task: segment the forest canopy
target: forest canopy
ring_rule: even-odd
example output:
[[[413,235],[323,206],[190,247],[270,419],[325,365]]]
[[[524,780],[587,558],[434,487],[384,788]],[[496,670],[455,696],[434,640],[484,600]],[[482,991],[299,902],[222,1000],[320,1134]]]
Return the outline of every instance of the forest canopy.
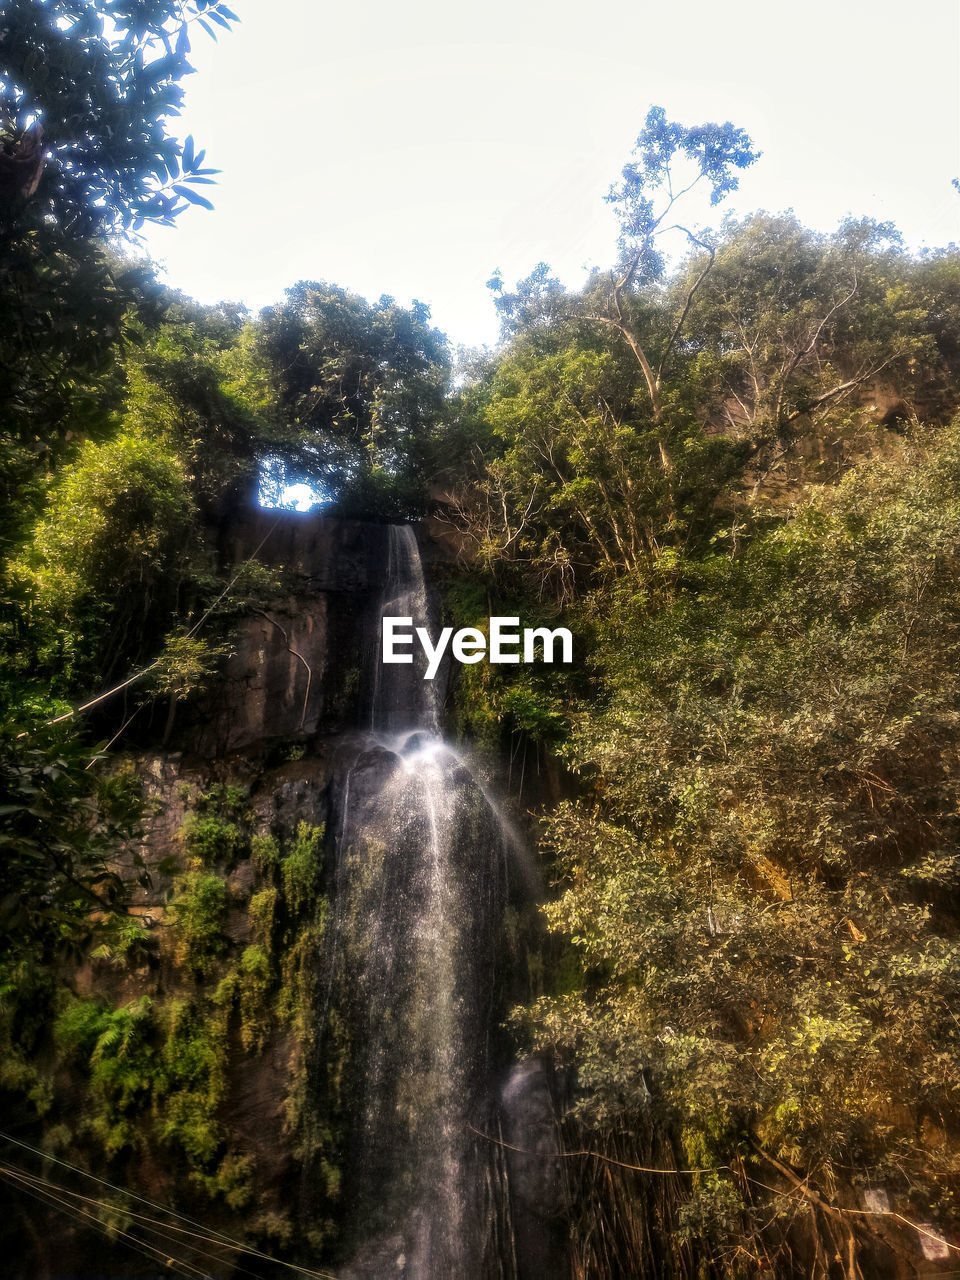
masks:
[[[661,1222],[670,1275],[786,1274],[802,1208],[819,1260],[840,1255],[852,1280],[877,1228],[839,1213],[843,1191],[883,1183],[913,1216],[954,1231],[960,1178],[958,1037],[960,518],[960,251],[907,252],[894,226],[861,217],[823,234],[789,214],[760,212],[689,227],[684,196],[696,185],[717,208],[759,156],[748,134],[730,122],[684,126],[653,107],[608,201],[621,229],[617,261],[571,289],[541,263],[515,285],[492,275],[502,341],[457,363],[425,304],[366,299],[333,282],[301,280],[257,316],[237,305],[202,306],[165,285],[121,235],[206,205],[212,174],[202,147],[176,129],[192,42],[236,21],[224,3],[12,3],[0,16],[0,445],[3,460],[0,773],[4,786],[0,908],[6,1094],[26,1130],[37,1135],[58,1111],[48,1064],[88,1071],[105,1119],[76,1158],[114,1160],[140,1106],[163,1120],[196,1194],[238,1206],[243,1172],[225,1161],[217,1118],[227,1048],[184,1014],[165,1014],[162,1068],[149,1045],[163,1022],[144,1005],[92,1010],[71,1002],[69,969],[100,947],[121,958],[144,942],[126,909],[142,864],[118,870],[115,853],[142,817],[121,752],[168,742],[182,709],[215,683],[238,623],[280,590],[256,557],[238,568],[220,554],[218,529],[255,496],[264,458],[324,494],[334,515],[400,522],[429,516],[454,539],[461,561],[442,583],[449,618],[471,626],[493,612],[572,627],[583,660],[553,672],[471,668],[451,695],[447,717],[499,767],[528,747],[557,784],[532,821],[550,883],[541,989],[512,1015],[516,1044],[570,1069],[568,1134],[591,1149],[692,1171]],[[634,1226],[657,1194],[640,1185],[630,1206],[595,1185],[574,1235],[584,1275],[640,1274],[649,1258]],[[174,893],[180,958],[203,979],[222,956],[226,888],[199,860]],[[305,830],[281,871],[276,850],[257,854],[281,889],[300,928],[319,835]],[[239,800],[211,792],[187,836],[246,840]],[[251,947],[230,988],[252,1002],[270,964]],[[669,259],[663,237],[679,230],[687,251]],[[204,1061],[188,1081],[185,1044]]]

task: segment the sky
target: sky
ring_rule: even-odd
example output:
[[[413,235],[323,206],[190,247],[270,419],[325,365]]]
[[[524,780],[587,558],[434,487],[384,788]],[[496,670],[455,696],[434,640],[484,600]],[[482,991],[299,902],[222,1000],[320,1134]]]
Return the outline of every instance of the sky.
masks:
[[[181,133],[192,133],[221,173],[216,187],[202,188],[216,208],[187,210],[174,229],[151,228],[146,243],[173,284],[203,301],[238,300],[255,309],[281,299],[284,288],[303,278],[334,282],[374,300],[386,292],[405,304],[418,297],[455,344],[494,343],[498,327],[486,281],[498,267],[509,285],[543,260],[571,287],[593,266],[613,263],[616,221],[603,197],[627,158],[652,103],[685,125],[728,119],[749,133],[764,155],[742,178],[737,195],[711,214],[792,208],[810,226],[829,231],[847,214],[894,221],[913,250],[960,240],[960,199],[949,184],[960,171],[960,6],[956,0],[807,0],[801,6],[742,0],[653,5],[647,0],[492,0],[468,5],[451,0],[230,0],[241,22],[216,44],[196,35]]]

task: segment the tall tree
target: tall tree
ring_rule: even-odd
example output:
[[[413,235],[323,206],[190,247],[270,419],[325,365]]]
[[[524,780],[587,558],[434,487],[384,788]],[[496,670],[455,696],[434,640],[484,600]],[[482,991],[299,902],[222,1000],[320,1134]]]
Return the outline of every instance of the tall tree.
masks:
[[[682,334],[692,300],[713,266],[712,244],[678,221],[678,206],[697,187],[709,188],[711,207],[719,203],[738,186],[739,173],[759,158],[747,133],[728,122],[688,127],[667,120],[664,109],[652,106],[637,140],[633,158],[623,167],[620,183],[613,186],[607,198],[616,212],[620,226],[620,260],[605,290],[606,309],[589,312],[589,318],[614,330],[627,343],[643,373],[654,423],[658,425],[664,418],[664,379],[670,356]],[[681,231],[692,244],[707,251],[707,260],[688,288],[666,337],[655,351],[648,349],[630,313],[629,293],[661,275],[664,262],[656,241],[670,231]]]
[[[814,489],[791,521],[759,516],[735,557],[708,551],[638,588],[628,577],[591,599],[579,622],[601,674],[599,695],[574,707],[566,758],[583,780],[579,797],[556,808],[545,826],[546,847],[555,859],[558,895],[545,911],[582,961],[582,984],[536,1004],[532,1016],[538,1042],[575,1054],[584,1091],[579,1113],[602,1133],[641,1135],[652,1112],[672,1133],[683,1167],[700,1168],[677,1226],[716,1253],[719,1275],[744,1275],[730,1259],[754,1260],[756,1273],[792,1274],[784,1238],[801,1204],[811,1231],[793,1246],[843,1252],[837,1274],[852,1280],[887,1225],[882,1217],[837,1213],[838,1185],[883,1186],[904,1217],[948,1224],[954,1214],[960,1084],[957,1055],[957,841],[960,725],[956,709],[960,608],[954,566],[960,541],[960,432],[956,423],[931,440],[920,438],[850,471],[837,487]],[[819,1256],[802,1274],[821,1274]]]
[[[421,502],[436,462],[436,436],[449,377],[449,351],[445,337],[429,323],[429,308],[415,301],[408,310],[386,295],[373,304],[343,288],[325,283],[301,282],[288,290],[284,303],[264,311],[258,323],[258,349],[271,367],[280,421],[276,451],[328,491],[362,508],[390,511]]]
[[[135,231],[148,219],[169,223],[191,204],[210,205],[197,189],[214,180],[190,137],[180,143],[173,128],[181,107],[193,28],[229,28],[235,16],[220,0],[49,0],[4,0],[0,5],[0,381],[5,525],[9,531],[17,499],[26,499],[25,485],[56,462],[71,440],[107,431],[123,385],[117,356],[130,303],[143,302],[150,273],[107,250],[107,238]]]
[[[569,294],[542,263],[510,293],[497,272],[490,281],[506,333],[518,341],[493,379],[485,416],[504,447],[492,446],[498,460],[486,468],[466,518],[486,552],[527,560],[564,591],[577,570],[634,568],[657,557],[665,544],[677,545],[713,506],[717,490],[729,477],[731,457],[725,441],[708,438],[683,376],[688,360],[686,332],[694,302],[714,266],[712,241],[679,222],[685,198],[701,187],[715,206],[737,187],[740,173],[758,157],[747,133],[728,122],[688,127],[669,121],[661,107],[650,109],[633,154],[608,197],[620,222],[620,260],[608,276],[596,271],[581,295]],[[677,298],[665,287],[662,239],[677,231],[706,256]]]
[[[193,188],[208,181],[210,173],[189,137],[182,145],[169,128],[183,104],[182,79],[190,73],[190,28],[200,26],[213,35],[213,24],[228,29],[236,17],[222,0],[99,0],[54,0],[40,5],[33,0],[6,0],[0,8],[0,215],[3,227],[49,224],[64,238],[81,239],[95,232],[135,229],[146,219],[171,220],[190,203],[208,203]]]
[[[695,357],[689,371],[716,424],[749,443],[749,455],[758,481],[794,454],[802,441],[843,430],[844,420],[856,419],[861,400],[881,382],[898,383],[909,398],[916,389],[916,360],[929,363],[936,350],[928,332],[922,299],[910,282],[916,268],[904,255],[898,233],[888,224],[852,219],[830,236],[812,232],[791,214],[759,215],[726,223],[708,259],[695,257],[671,287],[675,301],[689,296],[692,282],[702,282],[689,308],[687,350]],[[910,416],[909,404],[899,403],[897,412]],[[705,265],[711,269],[701,281]]]

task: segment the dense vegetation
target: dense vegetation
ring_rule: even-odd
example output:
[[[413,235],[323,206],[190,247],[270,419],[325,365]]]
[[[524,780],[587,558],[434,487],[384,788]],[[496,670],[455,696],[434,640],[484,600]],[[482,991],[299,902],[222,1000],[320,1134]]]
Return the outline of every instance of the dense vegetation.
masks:
[[[539,999],[514,1013],[518,1043],[550,1052],[577,1072],[570,1140],[626,1162],[701,1172],[600,1182],[587,1159],[573,1245],[583,1275],[638,1274],[655,1246],[665,1272],[746,1275],[867,1267],[877,1234],[898,1246],[885,1218],[846,1214],[864,1188],[883,1188],[903,1218],[955,1231],[960,1173],[958,1064],[960,699],[960,257],[954,249],[911,257],[890,225],[851,220],[830,236],[768,213],[690,231],[683,204],[692,183],[718,205],[755,158],[750,138],[730,124],[683,128],[652,110],[610,201],[622,228],[620,260],[572,292],[540,265],[512,290],[493,276],[504,341],[452,375],[449,349],[421,304],[371,303],[329,283],[301,282],[261,315],[197,304],[162,287],[115,235],[203,202],[204,152],[170,134],[196,29],[234,21],[225,4],[5,4],[0,96],[0,402],[3,461],[0,771],[4,785],[0,905],[4,1086],[23,1132],[106,1169],[123,1152],[161,1148],[178,1172],[171,1193],[247,1209],[258,1193],[220,1121],[231,1024],[250,1053],[282,1030],[310,1045],[311,984],[326,910],[316,877],[317,831],[304,827],[284,847],[254,842],[241,791],[191,794],[170,889],[172,956],[183,977],[175,999],[114,1001],[78,994],[71,973],[90,955],[132,974],[150,943],[125,904],[143,866],[115,857],[144,815],[139,783],[115,754],[135,734],[166,740],[180,706],[214,680],[236,619],[277,588],[261,565],[224,568],[214,554],[217,521],[263,486],[308,480],[342,512],[392,519],[431,512],[454,527],[465,563],[446,585],[450,616],[474,625],[491,611],[567,621],[579,639],[575,669],[465,668],[452,714],[498,760],[532,749],[567,798],[542,812],[541,850],[555,887],[545,915],[554,939]],[[259,868],[244,900],[254,930],[242,947],[225,932],[228,876],[242,850]],[[292,1140],[321,1152],[326,1138],[298,1076],[287,1097]],[[252,1240],[321,1250],[327,1224],[297,1243],[289,1221],[247,1214]],[[688,245],[679,265],[665,256],[671,232]]]
[[[960,261],[953,250],[916,259],[904,254],[893,228],[863,220],[819,236],[788,216],[757,215],[696,236],[687,263],[667,274],[655,254],[664,218],[675,216],[668,167],[683,160],[684,137],[652,112],[623,184],[611,193],[625,228],[622,263],[571,295],[542,266],[510,293],[495,279],[506,345],[462,398],[462,426],[483,456],[459,492],[458,518],[473,555],[502,601],[567,613],[582,641],[580,669],[551,679],[470,674],[465,711],[479,727],[537,740],[574,774],[571,797],[545,814],[541,845],[557,887],[546,918],[571,950],[551,993],[515,1015],[533,1043],[577,1064],[574,1141],[637,1163],[705,1170],[676,1190],[614,1188],[588,1164],[579,1258],[585,1274],[635,1274],[654,1264],[648,1214],[671,1221],[673,1265],[680,1274],[710,1258],[722,1273],[841,1271],[855,1277],[889,1221],[859,1213],[864,1188],[881,1187],[902,1215],[950,1230],[955,1214],[960,1078],[956,1025],[958,745],[958,373],[955,342]]]

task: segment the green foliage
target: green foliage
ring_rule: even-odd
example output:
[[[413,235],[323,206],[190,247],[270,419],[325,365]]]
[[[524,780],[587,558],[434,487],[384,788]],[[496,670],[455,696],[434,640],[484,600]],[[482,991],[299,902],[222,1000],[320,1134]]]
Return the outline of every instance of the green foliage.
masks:
[[[187,813],[179,833],[186,852],[196,869],[218,865],[222,868],[229,864],[247,847],[249,818],[246,791],[241,787],[230,784],[217,784],[196,797],[195,807]]]
[[[905,256],[895,228],[866,219],[848,222],[828,237],[803,228],[793,215],[757,214],[740,222],[728,220],[716,240],[708,272],[691,303],[688,332],[697,356],[690,371],[698,397],[727,419],[728,430],[750,442],[749,460],[760,474],[772,465],[776,474],[801,468],[811,480],[837,472],[837,462],[869,451],[871,430],[858,414],[848,412],[861,387],[866,394],[874,391],[874,378],[897,382],[902,402],[896,412],[905,419],[929,374],[928,358],[932,349],[922,297],[913,281],[921,273]],[[672,288],[678,302],[706,265],[703,255],[694,257]],[[812,452],[802,443],[828,428],[833,448]]]
[[[302,282],[287,291],[286,302],[263,311],[256,329],[257,349],[267,364],[279,414],[278,447],[292,469],[352,510],[381,515],[404,514],[422,506],[426,481],[440,464],[438,430],[449,373],[449,357],[445,338],[429,325],[429,309],[417,301],[407,310],[386,295],[373,305],[339,287],[317,282]]]
[[[152,439],[124,433],[106,445],[86,445],[76,463],[64,468],[47,512],[37,526],[27,560],[32,563],[39,599],[50,609],[74,610],[85,599],[108,600],[141,584],[149,588],[176,575],[176,567],[191,536],[193,512],[182,467],[177,458]]]
[[[6,547],[22,540],[43,504],[50,471],[75,449],[78,440],[101,441],[115,430],[123,399],[124,379],[121,351],[130,334],[130,312],[151,310],[153,290],[151,269],[143,264],[119,261],[95,242],[72,245],[65,251],[47,227],[11,239],[0,234],[0,431],[0,493],[4,508],[0,516],[0,535]]]
[[[156,1082],[156,1055],[151,1043],[152,1019],[152,1000],[145,996],[121,1008],[109,1009],[92,1000],[70,1000],[57,1018],[54,1030],[55,1042],[64,1060],[77,1063],[89,1072],[89,1088],[94,1110],[84,1119],[106,1154],[111,1157],[126,1147],[140,1147],[144,1138],[137,1125],[138,1115]]]
[[[251,500],[258,456],[275,440],[274,408],[268,380],[269,369],[256,347],[255,330],[244,310],[227,304],[204,308],[177,294],[165,294],[163,320],[141,325],[125,362],[128,390],[124,419],[130,428],[163,440],[183,461],[190,474],[192,490],[201,508],[214,514],[239,498]],[[256,570],[247,568],[248,578]]]
[[[272,938],[279,902],[279,890],[272,886],[261,889],[251,896],[248,911],[255,936],[264,947],[270,949],[272,945]]]
[[[203,1185],[232,1204],[242,1203],[250,1191],[249,1170],[221,1153],[224,1134],[214,1116],[226,1082],[227,1030],[234,1018],[241,1050],[253,1054],[263,1051],[283,1027],[293,1033],[295,1047],[285,1108],[288,1124],[305,1158],[320,1141],[308,1077],[315,1050],[315,1013],[321,977],[322,949],[328,905],[321,891],[323,828],[301,822],[293,836],[248,835],[246,791],[236,785],[218,784],[197,795],[197,807],[184,824],[184,837],[189,851],[219,870],[247,850],[257,866],[259,882],[246,907],[254,940],[238,953],[223,931],[227,900],[227,886],[218,873],[192,870],[178,879],[168,910],[175,960],[200,983],[218,982],[204,1001],[200,996],[181,1014],[167,1014],[169,1055],[185,1050],[195,1061],[195,1068],[169,1085],[169,1099],[163,1104],[172,1135],[189,1156]],[[200,1098],[210,1091],[215,1102],[205,1111]],[[209,1023],[209,1036],[200,1033],[205,1017]],[[335,1183],[336,1167],[330,1163],[330,1181]]]
[[[242,846],[243,836],[237,823],[223,821],[220,817],[212,814],[201,815],[193,812],[188,814],[180,830],[180,835],[188,855],[202,865],[211,865],[223,861],[230,861]]]
[[[222,658],[231,651],[228,646],[220,645],[201,637],[185,635],[167,637],[163,651],[154,664],[151,674],[151,682],[158,694],[167,696],[175,701],[181,701],[194,694],[205,691]]]
[[[292,838],[261,837],[259,843],[273,853],[261,862],[260,881],[247,906],[253,940],[239,945],[225,931],[228,896],[224,865],[251,848],[246,788],[227,781],[188,790],[194,804],[185,838],[192,856],[206,856],[206,869],[191,868],[177,877],[159,929],[161,953],[173,967],[156,993],[115,1007],[105,997],[80,998],[50,978],[51,971],[12,957],[0,969],[0,1030],[4,1046],[1,1084],[47,1124],[43,1145],[82,1165],[101,1158],[130,1163],[125,1175],[136,1185],[135,1165],[147,1152],[169,1172],[172,1197],[202,1195],[238,1213],[254,1199],[256,1171],[252,1154],[233,1140],[223,1111],[239,1055],[259,1055],[284,1032],[292,1049],[287,1110],[294,1140],[306,1159],[323,1137],[322,1175],[330,1195],[336,1196],[338,1172],[328,1148],[330,1131],[318,1126],[308,1073],[314,1057],[314,1016],[321,975],[321,951],[327,904],[320,891],[320,829],[302,823]],[[120,967],[140,964],[148,942],[140,920],[127,920],[106,930],[91,960]],[[269,1214],[261,1226],[245,1226],[246,1236],[270,1229],[290,1243],[291,1225],[273,1221]],[[129,772],[119,769],[109,783],[116,797],[133,793]],[[64,1079],[70,1079],[70,1125],[61,1124]],[[318,1229],[325,1236],[333,1227],[325,1220]]]
[[[906,257],[894,228],[867,220],[849,221],[830,237],[812,233],[787,214],[726,221],[718,231],[690,233],[691,258],[667,278],[657,244],[667,230],[685,231],[673,207],[700,183],[715,203],[736,186],[737,173],[756,159],[749,138],[731,126],[679,127],[654,108],[621,184],[610,194],[623,228],[621,266],[608,276],[596,271],[580,294],[565,291],[543,263],[510,294],[497,275],[491,282],[510,344],[468,383],[461,394],[452,436],[469,440],[472,454],[456,510],[471,552],[500,583],[520,580],[539,594],[567,603],[610,575],[658,573],[660,561],[738,539],[741,517],[758,495],[794,501],[806,482],[833,482],[850,467],[886,447],[888,428],[913,420],[920,409],[943,420],[956,409],[956,353],[946,333],[956,290],[954,252],[922,264]]]
[[[9,0],[4,9],[4,67],[0,83],[0,189],[6,218],[24,207],[38,219],[51,218],[62,231],[75,236],[138,227],[145,218],[169,222],[192,203],[209,204],[194,190],[214,171],[203,167],[203,152],[197,153],[190,137],[181,145],[167,132],[183,101],[180,81],[189,73],[190,25],[199,24],[212,34],[211,21],[227,29],[236,18],[220,0],[182,5],[160,3],[145,7],[57,2],[39,6],[18,0]]]
[[[0,920],[3,936],[2,961],[15,967],[25,961],[44,965],[67,953],[79,957],[97,935],[97,915],[121,909],[125,885],[111,861],[121,838],[134,834],[141,814],[138,790],[119,780],[106,778],[95,767],[102,759],[62,727],[20,730],[8,725],[0,734],[0,783],[2,790],[0,845]]]
[[[226,1090],[226,1025],[224,1017],[211,1016],[211,1011],[190,1000],[173,1000],[162,1011],[164,1040],[161,1053],[164,1075],[157,1099],[158,1132],[163,1139],[182,1151],[191,1167],[201,1172],[210,1171],[222,1149],[225,1133],[217,1114]]]
[[[109,1158],[132,1153],[155,1156],[157,1139],[182,1160],[191,1182],[236,1210],[251,1199],[252,1158],[226,1146],[226,1133],[219,1114],[226,1093],[227,1033],[225,1014],[215,1006],[203,1006],[190,999],[159,1001],[146,996],[114,1009],[97,1000],[80,998],[66,995],[52,1031],[59,1069],[70,1068],[75,1081],[83,1085],[82,1104],[74,1118],[69,1140],[75,1146],[82,1137],[90,1138]]]
[[[552,594],[562,601],[584,587],[591,571],[634,570],[655,560],[664,545],[713,531],[726,516],[719,496],[735,468],[738,451],[724,436],[712,435],[687,411],[676,413],[667,425],[654,422],[638,404],[640,388],[635,362],[561,329],[556,333],[554,349],[545,350],[546,338],[520,339],[502,359],[490,380],[483,415],[497,445],[497,456],[489,461],[475,502],[472,526],[479,556],[493,569],[504,560],[526,564]],[[672,462],[663,464],[666,450]]]
[[[315,900],[319,891],[321,867],[320,850],[324,834],[324,827],[315,827],[300,821],[294,840],[280,862],[280,869],[285,899],[288,909],[296,915]]]
[[[522,671],[518,679],[510,684],[503,697],[503,706],[517,728],[527,734],[536,741],[554,744],[564,737],[568,728],[566,705],[563,699],[563,673],[554,682],[558,688],[551,688],[548,682],[551,672],[547,672],[547,679],[539,678],[527,671]]]
[[[90,953],[91,960],[106,960],[117,965],[134,964],[147,959],[153,954],[155,940],[141,917],[134,915],[118,915],[109,918],[97,933],[102,940]]]
[[[681,194],[702,183],[710,189],[710,205],[718,204],[739,186],[738,172],[752,166],[759,157],[746,133],[729,122],[688,127],[667,120],[663,108],[654,106],[649,109],[643,128],[636,141],[634,156],[623,168],[620,182],[612,187],[607,198],[616,211],[621,230],[621,248],[634,276],[652,253],[655,235],[667,228],[667,220]],[[674,183],[679,169],[683,191],[674,196]]]
[[[218,607],[223,613],[245,614],[256,607],[263,607],[282,593],[283,587],[282,573],[253,559],[243,562],[232,571],[230,592]],[[296,746],[291,746],[290,751],[296,750]]]
[[[0,520],[0,536],[16,535],[40,498],[43,472],[59,460],[78,436],[101,439],[114,427],[123,385],[119,354],[130,334],[130,310],[151,308],[150,270],[106,248],[107,238],[151,220],[170,222],[191,203],[210,205],[197,189],[214,180],[190,137],[181,144],[170,131],[183,99],[181,82],[189,72],[190,28],[230,25],[235,18],[223,2],[108,6],[95,0],[6,1],[3,7],[3,64],[0,70],[0,406],[3,497],[9,502]]]
[[[188,971],[198,976],[208,976],[214,971],[215,965],[226,949],[227,941],[223,932],[227,902],[226,886],[219,876],[198,871],[190,871],[183,876],[169,905],[174,939],[174,953],[178,963]]]
[[[276,838],[269,834],[259,834],[252,837],[251,848],[251,855],[255,865],[261,874],[270,868],[274,867],[279,863],[280,855],[279,847]]]
[[[899,1187],[904,1199],[931,1174],[953,1176],[957,1163],[946,1138],[960,1113],[954,1009],[960,960],[954,925],[955,854],[960,796],[960,686],[960,601],[955,570],[960,546],[960,422],[929,447],[922,442],[854,470],[834,489],[810,496],[791,521],[757,515],[744,531],[739,554],[679,558],[659,581],[629,580],[590,601],[602,680],[599,696],[575,708],[567,758],[582,780],[581,796],[554,811],[545,833],[558,873],[558,897],[545,908],[551,927],[569,939],[582,956],[582,989],[533,1006],[536,1041],[574,1051],[585,1092],[582,1111],[597,1125],[630,1125],[652,1094],[664,1123],[680,1134],[692,1163],[729,1164],[735,1151],[766,1152],[795,1168],[825,1172],[853,1164],[864,1179]],[[682,1230],[728,1235],[759,1229],[763,1208],[751,1210],[745,1228],[733,1175],[724,1175],[685,1209]],[[915,1116],[929,1117],[919,1139]]]
[[[516,752],[515,736],[522,733],[538,747],[554,747],[566,734],[568,727],[566,709],[575,675],[567,666],[477,664],[462,667],[458,674],[454,692],[459,732],[486,754],[494,768],[505,751]],[[470,626],[487,634],[490,616],[520,616],[523,626],[555,627],[563,624],[558,609],[528,594],[505,599],[494,593],[486,579],[475,571],[462,571],[448,581],[444,595],[445,622],[457,629]]]
[[[247,1050],[263,1048],[272,1028],[268,995],[272,990],[275,979],[274,969],[268,954],[262,945],[254,944],[244,950],[240,959],[237,984],[239,1000],[241,1045]]]
[[[123,659],[141,657],[167,625],[186,581],[194,574],[198,538],[196,515],[183,466],[175,455],[154,440],[125,432],[107,444],[84,444],[75,462],[63,468],[51,491],[48,503],[19,559],[11,566],[25,593],[23,609],[36,667],[52,671],[62,687],[108,672]]]
[[[228,1151],[220,1160],[213,1173],[198,1172],[194,1180],[205,1189],[210,1197],[221,1196],[230,1209],[236,1211],[247,1208],[255,1199],[254,1175],[256,1171],[255,1162],[251,1155]]]

